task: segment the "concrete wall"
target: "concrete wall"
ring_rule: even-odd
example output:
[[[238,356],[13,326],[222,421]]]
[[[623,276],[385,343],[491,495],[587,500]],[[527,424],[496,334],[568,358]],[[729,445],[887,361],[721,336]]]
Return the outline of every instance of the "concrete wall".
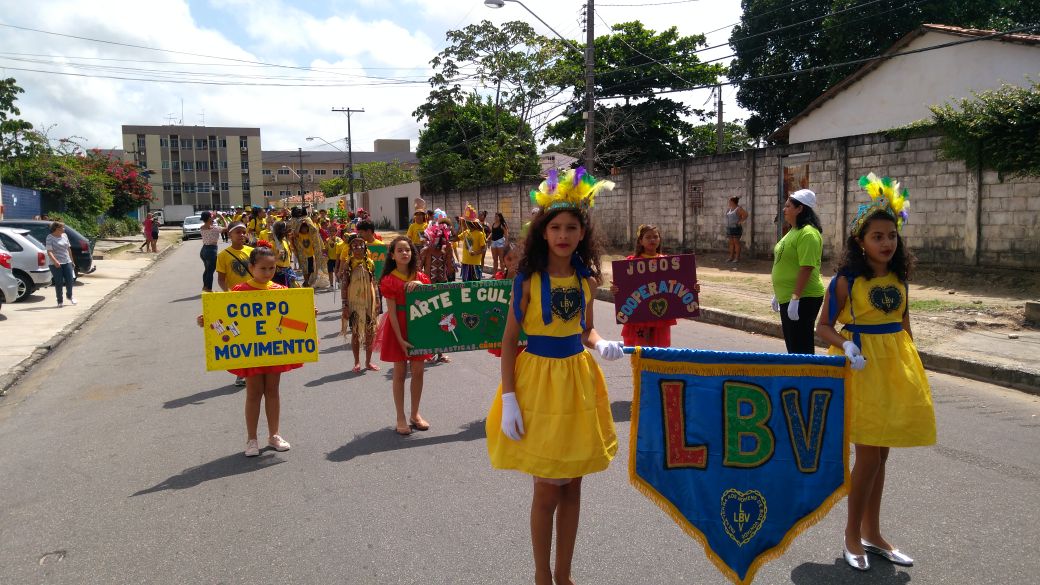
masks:
[[[789,143],[797,143],[880,131],[901,126],[930,117],[929,106],[970,97],[972,92],[997,88],[1003,83],[1026,85],[1026,76],[1040,77],[1040,46],[985,40],[895,58],[885,62],[791,126],[789,133]],[[909,43],[901,52],[933,46],[964,39],[960,36],[935,32],[928,32]]]
[[[995,173],[967,171],[963,162],[939,160],[936,150],[940,138],[936,135],[897,141],[876,133],[618,169],[610,179],[616,182],[615,190],[598,195],[593,213],[597,229],[607,243],[621,250],[631,249],[638,224],[655,223],[661,230],[665,251],[725,251],[724,216],[728,198],[737,195],[750,216],[742,241],[756,256],[769,257],[781,231],[775,220],[783,201],[780,164],[788,157],[801,155],[808,166],[808,186],[818,194],[818,211],[823,227],[825,258],[835,258],[843,248],[847,230],[860,205],[869,199],[858,185],[859,177],[872,171],[899,179],[910,192],[911,217],[902,234],[921,262],[969,266],[981,265],[1040,270],[1040,178],[1002,179]],[[537,183],[503,185],[472,191],[422,195],[432,207],[441,207],[451,216],[459,215],[467,201],[492,213],[501,209],[512,229],[526,220],[531,206],[528,195]],[[697,206],[694,189],[701,188],[702,204]]]

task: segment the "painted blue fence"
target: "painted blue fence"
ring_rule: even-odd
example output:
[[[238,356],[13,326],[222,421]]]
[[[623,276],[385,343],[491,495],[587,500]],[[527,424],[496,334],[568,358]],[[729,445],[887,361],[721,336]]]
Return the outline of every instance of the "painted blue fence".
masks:
[[[5,219],[32,219],[37,216],[41,215],[41,197],[39,191],[6,185],[2,185],[2,202],[4,210],[3,215]]]

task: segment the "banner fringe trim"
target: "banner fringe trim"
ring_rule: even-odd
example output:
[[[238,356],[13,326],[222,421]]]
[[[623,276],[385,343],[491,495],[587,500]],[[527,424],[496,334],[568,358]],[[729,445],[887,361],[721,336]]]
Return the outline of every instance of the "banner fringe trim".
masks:
[[[747,370],[750,376],[789,376],[812,377],[845,378],[847,368],[832,366],[753,364],[698,364],[682,363],[640,358],[641,369],[651,373],[668,374],[679,374],[705,376],[730,376],[733,368],[742,368]]]

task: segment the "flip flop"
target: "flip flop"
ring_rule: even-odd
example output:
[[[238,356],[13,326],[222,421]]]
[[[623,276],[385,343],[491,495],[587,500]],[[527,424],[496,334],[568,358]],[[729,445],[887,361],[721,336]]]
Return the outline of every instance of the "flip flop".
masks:
[[[414,420],[410,419],[409,421],[410,427],[416,430],[421,431],[425,431],[429,430],[430,426],[428,423],[421,424]]]
[[[366,369],[373,371],[380,371],[380,367],[374,364],[370,364],[366,366]]]
[[[362,369],[360,365],[357,365],[352,368],[352,372],[355,373],[361,373]]]

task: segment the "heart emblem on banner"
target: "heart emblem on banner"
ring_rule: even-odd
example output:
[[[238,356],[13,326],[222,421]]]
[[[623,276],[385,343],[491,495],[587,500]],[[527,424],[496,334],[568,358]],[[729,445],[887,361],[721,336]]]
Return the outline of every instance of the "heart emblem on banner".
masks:
[[[664,298],[658,298],[652,300],[648,303],[648,307],[651,313],[659,318],[664,316],[668,309],[668,301]]]
[[[578,315],[581,305],[581,297],[582,291],[574,288],[554,288],[551,292],[551,304],[553,313],[565,321],[569,321]]]
[[[874,307],[886,313],[897,310],[902,303],[902,295],[898,288],[891,286],[881,287],[877,286],[871,289],[869,295],[869,300]]]
[[[480,319],[478,315],[466,313],[462,313],[462,320],[464,325],[471,330],[474,330],[479,325]]]
[[[740,546],[747,544],[755,535],[763,525],[767,512],[766,500],[758,490],[751,490],[743,492],[731,488],[724,492],[721,499],[721,513],[724,531]]]

